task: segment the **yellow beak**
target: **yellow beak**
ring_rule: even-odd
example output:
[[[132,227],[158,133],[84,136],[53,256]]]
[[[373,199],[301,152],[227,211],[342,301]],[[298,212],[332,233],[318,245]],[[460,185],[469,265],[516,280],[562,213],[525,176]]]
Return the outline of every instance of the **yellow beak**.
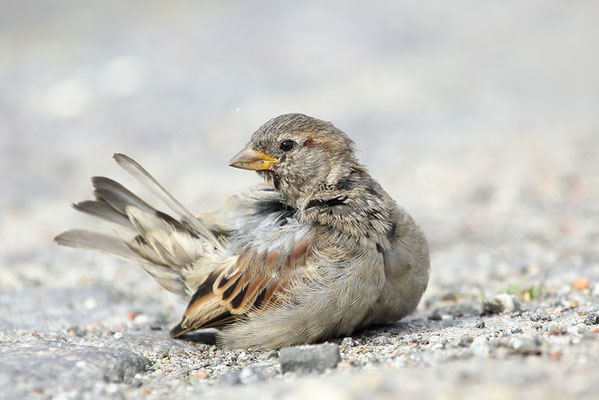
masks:
[[[229,161],[229,165],[236,168],[251,170],[270,170],[272,165],[277,163],[279,159],[272,158],[263,152],[254,149],[248,146],[237,154]]]

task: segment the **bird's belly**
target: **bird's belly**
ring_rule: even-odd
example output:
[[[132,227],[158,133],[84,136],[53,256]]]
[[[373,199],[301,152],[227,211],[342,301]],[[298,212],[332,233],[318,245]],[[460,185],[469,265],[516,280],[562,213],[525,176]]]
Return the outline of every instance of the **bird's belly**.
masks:
[[[373,313],[368,317],[366,323],[392,323],[404,317],[414,311],[417,306],[428,283],[429,271],[429,266],[428,257],[422,258],[416,258],[410,257],[407,259],[396,252],[390,251],[385,257],[385,282],[381,290],[380,296],[374,305]]]

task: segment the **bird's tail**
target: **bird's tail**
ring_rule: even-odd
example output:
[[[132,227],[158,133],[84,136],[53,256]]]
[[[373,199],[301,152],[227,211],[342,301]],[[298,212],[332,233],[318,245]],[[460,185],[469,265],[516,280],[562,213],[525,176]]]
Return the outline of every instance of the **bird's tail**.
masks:
[[[226,253],[224,239],[217,238],[213,232],[199,219],[194,216],[186,209],[136,161],[122,154],[114,154],[116,162],[159,198],[179,219],[173,217],[156,209],[114,180],[104,177],[92,177],[95,200],[83,201],[72,205],[76,210],[97,217],[115,224],[124,230],[112,234],[101,233],[78,229],[69,230],[58,235],[55,240],[59,245],[103,251],[139,264],[160,284],[166,289],[188,299]]]

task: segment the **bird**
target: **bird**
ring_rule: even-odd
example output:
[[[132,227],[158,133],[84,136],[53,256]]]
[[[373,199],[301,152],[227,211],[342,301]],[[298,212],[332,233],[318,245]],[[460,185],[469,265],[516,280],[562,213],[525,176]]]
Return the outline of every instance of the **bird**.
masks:
[[[76,210],[109,221],[121,229],[113,234],[77,229],[67,230],[54,239],[59,245],[103,251],[138,264],[166,289],[189,302],[181,320],[169,333],[178,339],[205,328],[217,328],[216,343],[229,348],[264,350],[320,342],[346,336],[371,325],[394,323],[415,310],[428,284],[430,266],[428,245],[424,233],[407,212],[395,202],[357,159],[354,142],[331,123],[298,113],[273,117],[252,134],[249,143],[228,162],[233,167],[257,172],[264,182],[233,194],[218,211],[196,216],[191,213],[134,159],[122,154],[113,155],[116,162],[163,202],[170,214],[155,208],[114,180],[104,177],[92,177],[95,199],[72,204]]]

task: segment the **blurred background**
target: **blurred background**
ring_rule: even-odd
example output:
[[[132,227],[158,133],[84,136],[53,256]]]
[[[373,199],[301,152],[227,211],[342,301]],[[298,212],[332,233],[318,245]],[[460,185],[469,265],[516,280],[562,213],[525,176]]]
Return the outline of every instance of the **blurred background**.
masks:
[[[113,286],[126,292],[133,285],[156,285],[140,271],[94,254],[56,248],[51,242],[55,234],[72,227],[101,226],[69,209],[69,203],[91,197],[90,175],[107,175],[129,182],[110,157],[118,151],[136,158],[187,206],[197,213],[215,208],[232,192],[259,181],[256,175],[227,167],[227,163],[262,123],[281,113],[300,112],[330,121],[354,138],[362,161],[393,197],[411,212],[430,238],[433,262],[430,295],[448,287],[496,290],[523,277],[533,282],[564,281],[585,274],[599,274],[599,50],[599,4],[596,0],[463,1],[262,1],[117,1],[91,2],[37,0],[26,2],[2,1],[0,19],[0,227],[0,290],[19,290],[35,287]]]

